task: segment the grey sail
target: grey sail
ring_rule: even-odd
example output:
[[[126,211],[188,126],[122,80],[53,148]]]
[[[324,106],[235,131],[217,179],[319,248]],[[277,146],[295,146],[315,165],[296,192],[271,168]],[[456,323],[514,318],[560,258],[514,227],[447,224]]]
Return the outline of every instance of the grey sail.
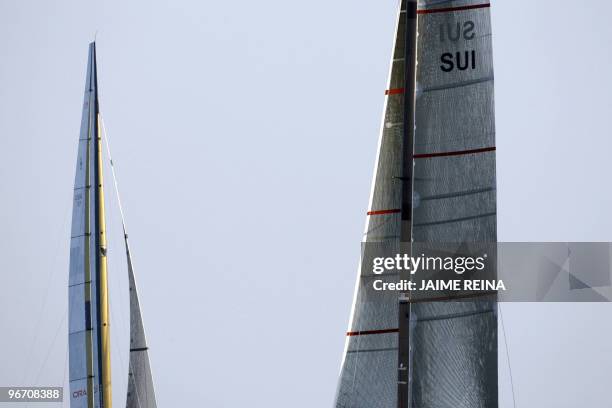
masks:
[[[124,214],[121,202],[114,164],[111,156],[109,143],[104,131],[104,137],[106,144],[113,182],[122,223],[126,253],[130,302],[130,333],[128,379],[128,385],[126,399],[126,408],[156,408],[156,402],[146,339],[134,271]]]
[[[398,317],[398,305],[397,296],[388,292],[373,294],[372,283],[375,277],[363,266],[368,254],[362,253],[361,265],[359,269],[336,397],[336,408],[376,407],[387,408],[397,408]],[[404,57],[405,5],[401,4],[398,14],[391,67],[389,76],[375,168],[363,242],[364,252],[370,244],[375,243],[398,249],[400,240],[400,212],[402,197],[401,183],[402,165],[404,85]]]
[[[129,246],[126,235],[125,241],[127,256],[130,298],[130,352],[128,378],[128,384],[126,408],[156,408],[156,402],[148,354],[148,350],[140,308]]]
[[[481,1],[420,0],[418,5],[413,1],[401,1],[393,57],[364,240],[367,244],[362,251],[362,266],[372,244],[390,251],[398,251],[401,243],[451,243],[496,242],[496,196],[492,50],[489,4]],[[369,269],[360,267],[336,398],[336,407],[461,407],[497,407],[497,323],[495,298],[490,296],[466,301],[411,302],[392,292],[374,293]],[[398,281],[398,275],[382,275],[385,281]]]
[[[70,252],[69,281],[69,362],[70,406],[73,408],[100,407],[99,383],[100,379],[100,369],[98,355],[99,346],[96,301],[97,264],[95,254],[96,224],[92,221],[95,217],[94,195],[92,187],[94,168],[93,153],[97,122],[97,94],[95,56],[95,45],[90,44],[83,110],[78,146],[78,154],[74,186]]]
[[[414,152],[414,195],[412,239],[416,242],[455,243],[496,242],[496,194],[492,38],[489,4],[481,0],[442,2],[438,0],[420,0],[419,5],[418,24]],[[411,304],[411,348],[413,352],[411,368],[411,400],[414,407],[497,407],[497,306],[494,297],[488,296],[460,302],[436,302]]]

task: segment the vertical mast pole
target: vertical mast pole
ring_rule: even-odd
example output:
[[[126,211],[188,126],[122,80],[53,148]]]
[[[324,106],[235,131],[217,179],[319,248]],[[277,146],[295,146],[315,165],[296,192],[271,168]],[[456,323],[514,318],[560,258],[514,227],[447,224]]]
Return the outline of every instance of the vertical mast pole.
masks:
[[[95,103],[92,106],[92,101],[95,100],[95,94],[93,100],[91,94],[94,90],[92,73],[94,66],[93,50],[90,50],[89,57],[88,75],[89,79],[88,84],[88,125],[86,157],[85,214],[85,233],[88,238],[84,249],[85,253],[85,260],[84,264],[85,268],[85,293],[84,297],[86,304],[85,308],[86,316],[86,353],[87,375],[87,408],[94,408],[94,373],[93,350],[93,331],[91,311],[91,300],[93,295],[91,288],[91,253],[90,249],[91,243],[91,212],[90,208],[92,162],[91,157],[91,149],[93,141],[92,128],[91,122],[92,118],[91,110]]]
[[[408,256],[411,252],[412,234],[413,190],[414,184],[413,169],[414,157],[416,79],[417,47],[417,0],[408,0],[406,3],[405,62],[404,111],[404,126],[402,160],[402,190],[400,251],[408,250]],[[398,408],[409,408],[411,404],[410,380],[411,376],[410,341],[410,322],[411,306],[408,292],[401,292],[399,301],[398,333],[398,387],[397,396]],[[405,271],[401,271],[399,280],[410,280],[410,274]]]
[[[98,319],[100,376],[101,408],[112,408],[111,365],[109,304],[106,250],[105,212],[104,201],[101,126],[99,116],[99,105],[97,89],[97,64],[94,42],[94,80],[96,84],[95,107],[95,125],[94,156],[95,164],[94,168],[95,202],[95,212],[97,231],[96,242],[96,258],[98,269],[98,297]]]

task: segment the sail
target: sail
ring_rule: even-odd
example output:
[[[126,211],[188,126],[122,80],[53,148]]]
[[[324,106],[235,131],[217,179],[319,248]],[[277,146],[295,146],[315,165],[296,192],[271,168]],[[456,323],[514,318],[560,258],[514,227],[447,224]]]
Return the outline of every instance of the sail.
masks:
[[[374,293],[372,286],[374,276],[364,267],[359,267],[356,286],[336,397],[336,408],[368,407],[397,408],[398,306],[397,295],[389,292]],[[361,265],[366,266],[370,245],[383,245],[391,250],[399,249],[402,194],[402,169],[404,88],[406,7],[402,1],[398,14],[391,66],[386,93],[385,103],[368,212],[363,240]],[[383,277],[389,281],[397,277]]]
[[[101,116],[99,116],[100,130],[100,149],[102,137],[106,145],[111,172],[122,224],[126,253],[130,303],[130,353],[128,371],[128,386],[126,398],[126,408],[156,408],[156,403],[146,340],[135,279],[132,258],[128,238],[125,219],[123,210],[113,161],[107,136],[104,127],[104,123]]]
[[[140,308],[129,246],[126,235],[125,241],[127,257],[130,298],[130,352],[128,378],[128,386],[126,408],[156,408],[156,403],[147,346]]]
[[[98,356],[99,343],[98,339],[96,298],[97,266],[96,257],[94,253],[96,230],[94,219],[93,191],[91,187],[93,179],[93,147],[96,130],[97,98],[95,63],[95,47],[90,44],[82,119],[78,145],[78,154],[74,186],[70,252],[69,281],[69,358],[70,404],[71,408],[100,407],[98,386],[100,371]]]
[[[382,126],[359,271],[336,398],[336,407],[462,407],[497,407],[497,326],[495,298],[485,298],[461,302],[432,302],[412,303],[390,291],[375,292],[371,286],[374,278],[396,283],[401,276],[390,274],[373,276],[366,266],[372,251],[399,252],[401,242],[447,243],[496,242],[495,141],[493,106],[493,78],[489,3],[464,0],[422,0],[418,2],[403,0],[400,5]]]
[[[414,151],[413,156],[414,175],[412,238],[414,242],[437,243],[451,243],[496,242],[496,194],[492,43],[491,37],[490,4],[481,0],[419,0],[418,20]],[[497,407],[497,309],[495,298],[489,296],[466,301],[413,303],[410,308],[411,398],[414,407],[452,406],[457,407]]]

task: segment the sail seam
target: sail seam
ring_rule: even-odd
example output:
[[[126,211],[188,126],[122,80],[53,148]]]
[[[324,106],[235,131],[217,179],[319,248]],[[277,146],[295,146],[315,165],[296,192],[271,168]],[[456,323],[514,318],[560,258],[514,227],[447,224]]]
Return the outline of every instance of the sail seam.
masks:
[[[69,332],[69,335],[81,333],[83,333],[88,331],[92,331],[94,329],[83,329],[85,330],[80,330],[72,332]]]
[[[414,227],[418,227],[431,226],[446,224],[451,223],[467,221],[486,217],[495,216],[497,212],[489,212],[491,213],[486,213],[478,215],[446,220],[436,221],[414,224]]]
[[[443,194],[428,196],[421,197],[421,201],[425,201],[441,199],[452,198],[483,193],[493,191],[497,188],[494,187],[485,188],[470,190],[459,192]]]
[[[426,318],[418,318],[419,323],[420,322],[424,322],[441,320],[445,320],[457,318],[469,317],[482,314],[493,313],[493,310],[481,310],[483,311],[479,311],[460,313],[453,314],[442,316],[438,316]]]
[[[68,286],[69,288],[81,285],[85,285],[85,284],[93,282],[90,279],[89,281],[85,281],[81,283],[77,283],[69,285]]]
[[[494,80],[494,76],[485,77],[468,81],[459,82],[446,85],[437,86],[428,88],[425,88],[421,91],[424,93],[452,89],[463,87],[489,82]]]
[[[71,383],[77,381],[81,381],[85,379],[92,378],[94,378],[94,376],[84,376],[86,377],[76,378],[68,381]]]

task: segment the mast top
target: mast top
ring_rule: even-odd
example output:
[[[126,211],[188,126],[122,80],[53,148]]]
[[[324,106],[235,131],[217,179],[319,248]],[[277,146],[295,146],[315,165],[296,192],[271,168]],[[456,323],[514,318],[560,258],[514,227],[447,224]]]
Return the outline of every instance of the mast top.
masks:
[[[87,88],[89,92],[95,92],[95,99],[97,103],[97,65],[96,48],[96,44],[95,40],[89,43],[88,65],[87,80]]]

